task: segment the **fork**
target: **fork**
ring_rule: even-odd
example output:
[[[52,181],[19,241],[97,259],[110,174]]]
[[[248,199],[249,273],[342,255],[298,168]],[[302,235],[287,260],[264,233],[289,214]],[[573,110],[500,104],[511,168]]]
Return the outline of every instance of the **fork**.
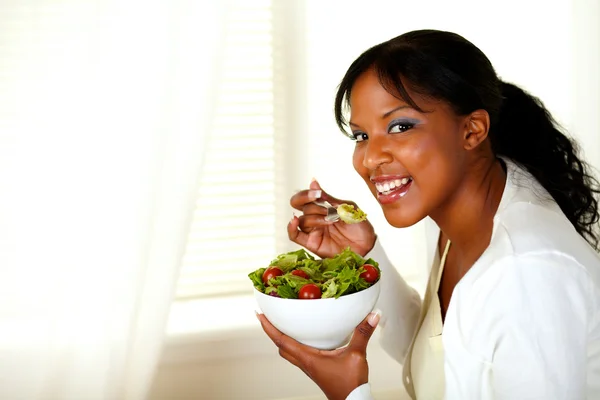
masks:
[[[312,202],[319,206],[323,207],[327,209],[327,215],[325,216],[325,220],[331,222],[335,222],[339,220],[340,218],[337,212],[337,209],[328,202],[324,200],[316,200]]]

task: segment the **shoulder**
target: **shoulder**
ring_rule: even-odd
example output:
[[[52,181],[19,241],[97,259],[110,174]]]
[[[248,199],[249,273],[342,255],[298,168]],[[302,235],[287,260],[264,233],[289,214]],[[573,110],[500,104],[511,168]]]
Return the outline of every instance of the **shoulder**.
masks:
[[[488,248],[467,274],[457,287],[469,294],[475,302],[490,302],[513,316],[518,316],[531,307],[537,313],[554,312],[546,306],[559,302],[572,306],[588,315],[593,315],[593,310],[597,308],[600,301],[600,257],[574,229],[564,217],[552,211],[533,204],[517,204],[510,207],[497,217],[493,236]]]
[[[548,311],[548,306],[557,302],[569,303],[577,309],[591,315],[598,296],[598,284],[589,273],[589,269],[569,254],[549,249],[538,249],[520,253],[516,252],[500,255],[496,259],[474,266],[474,270],[469,272],[457,286],[457,290],[470,305],[487,304],[488,311],[518,315],[528,310],[543,313]]]
[[[564,261],[571,258],[573,263],[581,266],[593,275],[600,281],[600,256],[579,234],[552,197],[528,171],[511,161],[505,158],[508,168],[507,181],[502,199],[494,219],[494,227],[492,237],[486,253],[490,253],[492,259],[496,260],[508,255],[518,257],[522,256],[529,257],[536,254],[543,258],[555,259],[560,258]]]
[[[494,231],[490,244],[490,248],[502,241],[509,241],[515,256],[535,252],[543,252],[547,250],[559,250],[567,253],[571,250],[578,250],[582,247],[589,246],[577,232],[568,219],[561,212],[543,204],[527,202],[516,202],[507,206],[494,217]]]
[[[480,298],[485,298],[489,301],[496,301],[505,309],[524,310],[524,307],[533,306],[537,304],[541,307],[557,300],[564,301],[578,301],[583,306],[594,297],[594,285],[587,268],[570,255],[560,252],[545,249],[504,255],[488,265],[484,272],[477,281],[473,281],[473,288],[476,289]]]
[[[480,359],[492,362],[501,343],[514,340],[527,342],[533,346],[545,336],[553,346],[568,343],[586,343],[589,335],[598,325],[598,292],[584,267],[568,255],[546,251],[508,254],[485,266],[476,277],[468,274],[456,287],[452,298],[454,310],[447,315],[445,328],[450,334],[448,340],[454,342],[458,340],[468,346],[470,354],[478,354]]]
[[[568,280],[583,279],[600,288],[600,255],[582,238],[569,221],[562,213],[541,204],[526,202],[517,202],[508,206],[494,218],[494,230],[491,241],[482,258],[490,269],[500,269],[507,278],[514,278],[523,277],[545,271],[554,272],[547,277],[543,277],[543,281],[557,277]]]
[[[585,386],[588,343],[597,342],[597,295],[589,280],[585,268],[575,260],[561,254],[527,252],[523,254],[510,254],[492,263],[480,279],[465,285],[461,281],[455,290],[457,295],[452,312],[448,311],[444,327],[444,349],[449,361],[445,364],[449,370],[461,371],[470,368],[485,376],[485,370],[494,378],[487,382],[498,398],[508,399],[521,398],[568,398]],[[455,386],[468,379],[458,377]],[[531,397],[524,395],[534,393]]]
[[[461,311],[460,324],[464,327],[474,327],[478,324],[485,330],[483,322],[488,321],[491,325],[501,320],[504,328],[526,327],[533,330],[535,325],[542,331],[548,326],[596,326],[600,323],[597,311],[600,307],[600,257],[580,236],[564,216],[552,209],[539,204],[524,202],[516,202],[507,206],[494,220],[494,232],[488,248],[455,288],[456,306]]]

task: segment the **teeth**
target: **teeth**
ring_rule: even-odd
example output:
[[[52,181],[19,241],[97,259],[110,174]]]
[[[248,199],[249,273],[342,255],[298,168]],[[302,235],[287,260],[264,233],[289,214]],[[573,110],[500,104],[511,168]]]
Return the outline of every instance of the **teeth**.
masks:
[[[392,180],[382,183],[376,183],[375,185],[378,192],[383,194],[387,194],[391,191],[402,186],[407,184],[410,180],[410,178],[405,178],[401,179]]]

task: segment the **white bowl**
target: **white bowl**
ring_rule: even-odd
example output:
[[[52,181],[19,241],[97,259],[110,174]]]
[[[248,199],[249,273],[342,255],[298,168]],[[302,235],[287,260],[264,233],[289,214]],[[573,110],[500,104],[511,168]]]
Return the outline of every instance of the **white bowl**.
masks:
[[[336,299],[332,298],[308,300],[294,299],[284,299],[264,294],[254,289],[256,299],[260,309],[271,323],[278,329],[285,334],[304,344],[320,349],[328,350],[338,348],[347,344],[354,330],[367,315],[373,310],[380,292],[380,280],[372,286],[359,292],[342,296]]]

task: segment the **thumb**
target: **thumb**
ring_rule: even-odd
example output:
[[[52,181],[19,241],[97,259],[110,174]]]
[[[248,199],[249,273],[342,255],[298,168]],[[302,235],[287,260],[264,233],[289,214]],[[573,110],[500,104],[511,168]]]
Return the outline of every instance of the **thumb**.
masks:
[[[338,206],[343,203],[345,202],[330,195],[324,191],[318,182],[315,178],[313,178],[310,183],[309,188],[311,190],[319,190],[321,191],[319,199],[327,201],[329,202],[334,206]]]
[[[352,338],[350,342],[349,347],[360,350],[365,352],[369,341],[380,319],[381,312],[379,310],[375,310],[375,311],[371,313],[359,324],[355,330]]]
[[[309,189],[314,190],[320,190],[322,189],[320,185],[316,179],[314,178],[313,177],[310,183],[309,188]]]

